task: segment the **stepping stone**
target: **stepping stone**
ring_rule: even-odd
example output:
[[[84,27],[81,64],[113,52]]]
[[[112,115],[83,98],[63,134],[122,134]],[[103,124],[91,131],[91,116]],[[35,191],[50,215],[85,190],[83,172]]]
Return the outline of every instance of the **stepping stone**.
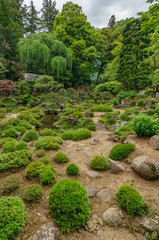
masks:
[[[103,218],[104,222],[111,226],[115,227],[117,226],[121,226],[123,224],[123,220],[122,219],[119,211],[118,208],[109,208],[105,213],[104,211]]]
[[[106,188],[104,188],[104,189],[97,193],[96,197],[102,201],[105,202],[111,199],[111,193],[110,189]]]
[[[91,170],[86,172],[87,176],[89,176],[91,178],[98,178],[102,176],[97,172],[92,170]]]
[[[88,195],[90,198],[95,197],[95,196],[97,192],[97,188],[96,187],[92,185],[89,185],[85,187],[86,191],[87,191]]]

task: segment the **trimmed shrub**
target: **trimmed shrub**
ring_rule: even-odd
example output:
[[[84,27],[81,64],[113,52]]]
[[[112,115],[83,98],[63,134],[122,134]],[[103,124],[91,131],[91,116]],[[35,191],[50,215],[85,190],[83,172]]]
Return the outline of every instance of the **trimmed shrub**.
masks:
[[[89,198],[87,192],[83,186],[78,182],[74,180],[65,179],[60,181],[51,189],[49,197],[49,203],[51,215],[53,216],[55,221],[59,226],[62,232],[66,232],[68,233],[71,231],[78,229],[82,226],[84,226],[85,223],[88,219],[91,211],[90,206]]]
[[[67,165],[66,169],[66,173],[70,175],[75,175],[75,176],[79,175],[79,168],[75,163],[71,163]]]
[[[135,107],[137,102],[136,100],[132,100],[131,105],[131,107]]]
[[[144,100],[139,100],[137,103],[138,108],[139,107],[143,107],[144,103]]]
[[[88,128],[88,130],[95,131],[96,131],[96,126],[94,125],[89,125]]]
[[[21,180],[20,182],[20,177],[17,175],[11,175],[7,177],[4,181],[1,186],[1,191],[3,194],[10,193],[17,189],[18,187],[19,189],[20,184]]]
[[[19,151],[25,149],[27,149],[27,143],[23,141],[18,143],[17,143],[15,147],[15,151]]]
[[[95,155],[91,161],[90,160],[90,165],[92,169],[97,170],[107,170],[109,168],[110,164],[110,162],[105,157],[100,155],[96,155],[96,157]]]
[[[15,129],[18,133],[19,131],[22,135],[23,134],[26,132],[26,128],[23,126],[18,126],[20,125],[16,126],[15,125]]]
[[[104,104],[98,104],[100,105],[96,105],[92,106],[91,110],[94,112],[112,112],[113,110],[113,109],[110,105]]]
[[[90,118],[85,118],[82,122],[82,126],[85,127],[89,125],[89,124],[95,122]]]
[[[143,115],[139,116],[138,116],[133,119],[133,129],[136,134],[141,137],[146,136],[152,136],[156,134],[157,134],[159,127],[159,120],[149,116]]]
[[[61,144],[63,142],[61,138],[49,136],[45,136],[40,138],[35,142],[35,147],[38,149],[51,150],[55,150],[59,149],[59,144]]]
[[[24,200],[28,202],[35,202],[39,201],[42,196],[42,188],[37,184],[31,184],[33,185],[28,185],[30,186],[26,187],[24,194]]]
[[[15,143],[13,144],[12,142],[8,142],[4,144],[2,150],[3,154],[4,153],[14,152],[16,144]]]
[[[30,179],[35,178],[37,178],[38,179],[42,170],[43,170],[44,166],[45,166],[44,163],[40,162],[33,162],[29,164],[26,169],[26,177]]]
[[[40,131],[40,133],[41,136],[57,136],[58,134],[54,131],[52,129],[46,128]]]
[[[65,140],[72,140],[76,141],[85,139],[91,137],[91,131],[86,129],[80,129],[76,130],[68,130],[66,131],[62,134],[62,138]]]
[[[133,151],[135,149],[135,145],[131,143],[128,143],[124,144],[118,144],[111,149],[109,156],[110,159],[117,160],[122,160],[124,158],[128,157],[132,150]]]
[[[25,225],[25,221],[26,215],[25,206],[21,199],[18,197],[2,197],[0,200],[0,239],[6,240],[11,239],[15,239],[20,234],[23,229]]]
[[[67,160],[69,160],[67,155],[62,152],[59,152],[54,155],[54,160],[58,163],[64,163],[69,161]]]
[[[18,135],[17,131],[13,128],[10,128],[5,131],[5,136],[8,137],[17,137]]]
[[[126,114],[121,114],[120,117],[121,120],[125,121],[129,121],[130,119],[128,115]]]
[[[41,157],[46,156],[46,151],[43,149],[39,149],[34,152],[34,153],[36,157]]]
[[[55,176],[54,169],[51,165],[46,165],[43,169],[41,173],[40,174],[40,178],[41,184],[46,185],[48,185],[53,184],[56,178]]]
[[[146,204],[143,199],[139,192],[133,187],[128,185],[122,185],[118,190],[116,194],[116,199],[119,205],[126,210],[129,216],[141,215],[146,214],[147,208]]]
[[[4,144],[9,143],[16,144],[17,142],[15,139],[11,138],[2,138],[4,139],[0,139],[0,147],[3,147]]]
[[[30,130],[24,134],[23,139],[24,141],[28,142],[37,140],[39,137],[39,135],[37,131],[33,130]]]
[[[45,165],[50,163],[51,161],[52,160],[48,157],[46,156],[44,156],[40,158],[39,161],[40,162],[44,163]]]

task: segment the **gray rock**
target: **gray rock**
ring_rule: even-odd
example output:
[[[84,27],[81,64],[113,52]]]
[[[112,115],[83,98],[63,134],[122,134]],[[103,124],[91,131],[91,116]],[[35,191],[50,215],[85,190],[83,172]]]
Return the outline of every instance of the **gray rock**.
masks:
[[[131,99],[125,98],[127,99],[123,99],[121,103],[123,106],[130,106],[132,101]]]
[[[96,187],[92,185],[89,185],[85,187],[86,191],[87,191],[88,195],[90,198],[95,197],[97,192],[97,188]]]
[[[99,141],[96,137],[95,139],[94,139],[89,143],[92,145],[97,145]]]
[[[145,107],[146,109],[150,109],[150,108],[152,105],[152,100],[148,100],[146,103]]]
[[[159,178],[159,163],[158,163],[153,160],[148,156],[140,156],[142,157],[138,157],[134,159],[131,165],[132,168],[140,175],[144,178],[147,179],[155,179]]]
[[[94,214],[87,222],[85,225],[85,228],[88,232],[95,233],[99,230],[99,225],[103,225],[103,223],[102,219],[101,219]]]
[[[125,170],[123,166],[115,161],[109,158],[108,159],[111,164],[110,165],[110,171],[113,173],[119,173],[124,171]]]
[[[125,139],[123,143],[130,143],[135,144],[135,141],[130,138],[126,138],[128,139]]]
[[[159,98],[159,92],[156,92],[156,98]]]
[[[159,219],[157,215],[154,220],[154,217],[153,219],[148,217],[149,216],[134,216],[136,217],[132,218],[132,225],[134,230],[139,231],[143,230],[152,232],[158,230],[159,230]]]
[[[52,222],[50,222],[43,225],[43,226],[39,228],[37,232],[30,238],[27,240],[57,240],[58,238],[58,232],[57,228],[55,228]]]
[[[90,117],[90,113],[89,112],[85,112],[85,115],[84,113],[85,118],[89,118]]]
[[[103,218],[104,222],[109,225],[114,227],[119,226],[121,226],[123,223],[123,221],[120,214],[119,210],[116,208],[109,208],[105,213],[104,211]]]
[[[111,193],[110,189],[106,188],[97,193],[96,197],[102,201],[105,202],[109,201],[111,198]]]
[[[142,91],[139,91],[137,95],[139,96],[140,95],[144,95],[145,94],[145,90],[140,90]]]
[[[159,150],[159,135],[155,135],[151,137],[149,141],[150,144],[154,150]]]
[[[106,126],[104,124],[98,123],[92,123],[96,126],[96,130],[99,131],[105,131],[106,130]]]
[[[92,170],[91,170],[86,172],[87,176],[89,176],[91,178],[97,178],[102,176],[97,172]]]
[[[77,125],[78,121],[76,118],[77,117],[72,116],[66,119],[66,120],[69,124],[73,125]]]

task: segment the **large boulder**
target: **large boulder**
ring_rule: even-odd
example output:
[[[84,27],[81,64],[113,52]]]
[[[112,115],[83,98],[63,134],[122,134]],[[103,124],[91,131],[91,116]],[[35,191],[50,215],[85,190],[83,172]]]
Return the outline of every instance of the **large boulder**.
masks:
[[[149,141],[149,142],[153,149],[158,150],[159,150],[159,135],[155,135],[151,137]]]
[[[77,126],[78,120],[75,118],[77,117],[71,116],[65,120],[70,124],[75,126],[76,124]]]
[[[136,172],[144,178],[146,179],[150,179],[150,180],[159,178],[159,163],[158,163],[150,158],[149,156],[142,156],[135,158],[132,163],[131,166]]]
[[[122,215],[121,215],[120,211],[116,208],[109,208],[105,213],[104,211],[103,218],[104,222],[109,225],[114,227],[123,225]]]
[[[124,172],[124,170],[125,170],[123,166],[115,161],[109,158],[108,159],[110,163],[110,172],[113,173],[117,173]]]
[[[131,99],[125,98],[127,99],[123,99],[121,103],[123,106],[130,106],[132,101]]]

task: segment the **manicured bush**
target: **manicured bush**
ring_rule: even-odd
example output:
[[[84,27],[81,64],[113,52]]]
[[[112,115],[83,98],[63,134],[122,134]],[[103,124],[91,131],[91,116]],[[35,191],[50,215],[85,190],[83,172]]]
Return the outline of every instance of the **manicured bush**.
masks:
[[[23,126],[18,126],[20,125],[16,126],[15,125],[15,129],[18,133],[19,131],[22,135],[23,134],[26,132],[26,128]]]
[[[135,107],[136,105],[137,100],[136,102],[136,100],[132,100],[131,105],[131,107]]]
[[[59,152],[54,155],[54,160],[58,163],[64,163],[69,161],[67,160],[69,160],[67,155],[62,152]]]
[[[79,173],[79,168],[75,163],[71,163],[67,165],[66,169],[66,173],[70,175],[75,175],[76,177]]]
[[[26,187],[24,194],[24,200],[28,202],[36,202],[40,200],[42,196],[42,188],[37,184],[31,184],[33,185],[28,185],[30,186]]]
[[[117,100],[115,98],[112,102],[114,106],[115,106],[119,105],[119,101]]]
[[[24,150],[22,149],[27,149],[27,143],[23,141],[20,142],[15,145],[15,151]]]
[[[88,128],[88,130],[95,131],[96,131],[96,126],[94,125],[89,125]]]
[[[109,168],[110,164],[110,162],[105,157],[100,155],[96,155],[96,157],[95,155],[91,161],[90,160],[90,165],[92,169],[97,170],[107,170]]]
[[[95,122],[90,118],[85,118],[82,122],[82,126],[85,127],[89,125],[89,124]]]
[[[72,140],[76,141],[85,139],[91,137],[91,131],[86,129],[80,129],[76,130],[68,130],[66,131],[62,134],[62,138],[65,140]]]
[[[24,149],[25,150],[16,151],[12,153],[5,153],[0,155],[0,172],[5,170],[16,169],[20,168],[21,166],[25,166],[29,164],[31,159],[32,159],[32,152],[29,151]]]
[[[131,143],[128,143],[124,144],[118,144],[111,149],[109,156],[110,159],[117,160],[122,160],[124,158],[128,157],[132,150],[133,151],[135,149],[135,145]]]
[[[39,137],[39,135],[37,131],[33,130],[30,130],[24,134],[23,139],[24,141],[28,142],[37,140]]]
[[[116,199],[119,205],[126,210],[129,216],[141,215],[146,214],[147,208],[146,204],[143,199],[139,192],[133,187],[128,185],[122,185],[118,190],[116,194]]]
[[[11,175],[7,177],[4,181],[1,186],[1,191],[3,194],[10,193],[17,189],[18,188],[19,188],[21,180],[19,176],[17,175]]]
[[[144,103],[144,100],[139,100],[137,103],[138,108],[139,107],[143,107]]]
[[[117,81],[108,81],[108,82],[101,84],[97,85],[95,89],[95,91],[100,92],[110,91],[110,92],[114,94],[118,93],[121,88],[121,83]]]
[[[44,167],[45,166],[44,163],[40,162],[33,162],[29,164],[26,169],[26,177],[30,179],[35,178],[39,179],[40,174]]]
[[[43,149],[39,149],[34,152],[34,153],[36,157],[41,157],[46,156],[46,151]]]
[[[15,239],[20,234],[23,229],[25,225],[25,221],[26,215],[25,206],[21,199],[18,197],[2,197],[0,200],[0,239],[3,240]]]
[[[45,136],[40,138],[35,142],[35,147],[38,149],[51,150],[55,150],[59,149],[59,144],[61,144],[63,142],[61,138],[49,136]]]
[[[39,161],[40,162],[45,163],[43,164],[48,164],[52,161],[51,160],[49,157],[45,156],[44,156],[40,158]]]
[[[46,165],[42,170],[42,172],[40,174],[40,178],[41,184],[46,185],[48,185],[53,184],[56,178],[55,176],[54,169],[51,165]]]
[[[78,182],[74,180],[65,179],[60,181],[51,189],[49,197],[49,203],[51,215],[53,216],[55,221],[59,226],[62,232],[66,232],[68,233],[71,231],[78,229],[82,226],[84,226],[85,222],[88,220],[90,213],[90,204],[87,192],[83,186]]]
[[[32,126],[26,121],[25,120],[21,121],[18,125],[19,126],[25,127],[27,130],[31,130],[32,128]]]
[[[157,133],[159,129],[159,120],[149,116],[143,115],[139,116],[138,116],[133,119],[133,126],[132,126],[134,131],[137,135],[141,137],[146,136],[152,136],[156,134],[157,134]]]
[[[11,138],[2,138],[4,139],[0,139],[0,147],[4,147],[2,146],[7,143],[11,143],[15,145],[17,142],[15,139]]]
[[[12,142],[8,142],[4,144],[2,150],[3,154],[4,153],[14,152],[16,144],[15,143],[13,144]]]
[[[93,112],[112,112],[113,110],[113,109],[110,105],[104,104],[100,104],[98,105],[93,105],[91,109]]]
[[[18,136],[18,135],[17,131],[13,128],[10,128],[6,130],[5,133],[5,137],[13,137],[13,138]]]
[[[57,136],[58,134],[54,131],[52,129],[46,128],[40,131],[40,133],[41,136]]]

